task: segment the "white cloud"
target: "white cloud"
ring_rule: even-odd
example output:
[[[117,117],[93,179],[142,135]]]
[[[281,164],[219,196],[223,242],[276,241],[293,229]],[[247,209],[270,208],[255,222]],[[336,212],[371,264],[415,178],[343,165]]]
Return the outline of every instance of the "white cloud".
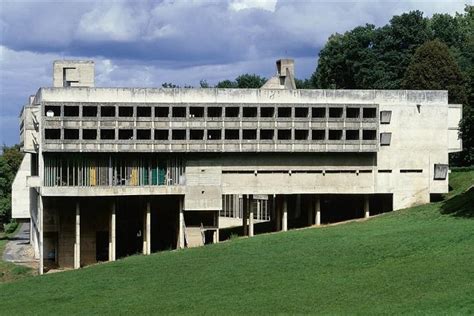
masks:
[[[247,9],[261,9],[273,12],[275,11],[277,0],[232,0],[229,4],[229,9],[233,10],[234,11],[239,11]]]

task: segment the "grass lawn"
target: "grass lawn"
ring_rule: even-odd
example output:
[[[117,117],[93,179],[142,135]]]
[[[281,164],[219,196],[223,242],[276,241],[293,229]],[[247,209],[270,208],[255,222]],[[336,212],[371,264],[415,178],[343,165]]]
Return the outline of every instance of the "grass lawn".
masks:
[[[27,276],[33,275],[33,271],[29,268],[24,266],[17,265],[1,260],[7,243],[10,237],[14,236],[16,232],[8,234],[0,231],[0,283],[8,282],[18,280]]]
[[[451,173],[451,182],[454,190],[450,200],[385,214],[369,220],[328,227],[301,230],[239,239],[199,248],[159,253],[149,256],[133,256],[113,263],[101,264],[79,270],[36,277],[0,285],[0,313],[11,315],[26,314],[58,314],[177,313],[247,314],[302,313],[337,314],[396,314],[400,313],[445,314],[474,314],[474,190],[465,191],[474,182],[474,171]]]

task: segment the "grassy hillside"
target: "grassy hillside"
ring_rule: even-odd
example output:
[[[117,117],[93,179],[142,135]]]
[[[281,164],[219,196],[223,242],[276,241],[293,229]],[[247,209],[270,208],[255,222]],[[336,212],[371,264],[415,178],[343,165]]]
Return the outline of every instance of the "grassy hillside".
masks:
[[[455,313],[474,314],[474,190],[466,191],[467,187],[474,183],[474,171],[451,174],[455,195],[449,200],[382,215],[372,220],[316,229],[308,229],[278,234],[263,235],[194,249],[154,254],[148,257],[136,256],[108,264],[99,265],[79,270],[25,279],[0,286],[0,312],[11,315],[39,313],[67,314],[74,313],[88,314],[145,313],[321,313],[329,314],[398,313],[451,314]]]

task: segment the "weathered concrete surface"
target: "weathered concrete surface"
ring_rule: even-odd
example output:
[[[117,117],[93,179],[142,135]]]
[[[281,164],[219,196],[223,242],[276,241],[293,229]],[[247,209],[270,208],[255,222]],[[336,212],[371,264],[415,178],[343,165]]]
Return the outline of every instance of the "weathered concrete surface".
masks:
[[[30,236],[30,223],[22,223],[17,233],[7,244],[5,250],[3,254],[3,260],[17,264],[23,265],[34,268],[37,268],[38,262],[39,261],[34,259],[34,252],[33,247],[29,244]]]

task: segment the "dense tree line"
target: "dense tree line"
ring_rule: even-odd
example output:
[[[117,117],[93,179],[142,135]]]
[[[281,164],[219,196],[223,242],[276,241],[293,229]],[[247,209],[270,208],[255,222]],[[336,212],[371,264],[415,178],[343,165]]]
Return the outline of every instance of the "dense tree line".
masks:
[[[23,155],[20,151],[19,145],[15,145],[11,147],[4,146],[2,148],[2,152],[0,156],[0,230],[3,230],[4,224],[10,223],[11,217],[11,186],[15,177],[17,171],[22,161]]]

